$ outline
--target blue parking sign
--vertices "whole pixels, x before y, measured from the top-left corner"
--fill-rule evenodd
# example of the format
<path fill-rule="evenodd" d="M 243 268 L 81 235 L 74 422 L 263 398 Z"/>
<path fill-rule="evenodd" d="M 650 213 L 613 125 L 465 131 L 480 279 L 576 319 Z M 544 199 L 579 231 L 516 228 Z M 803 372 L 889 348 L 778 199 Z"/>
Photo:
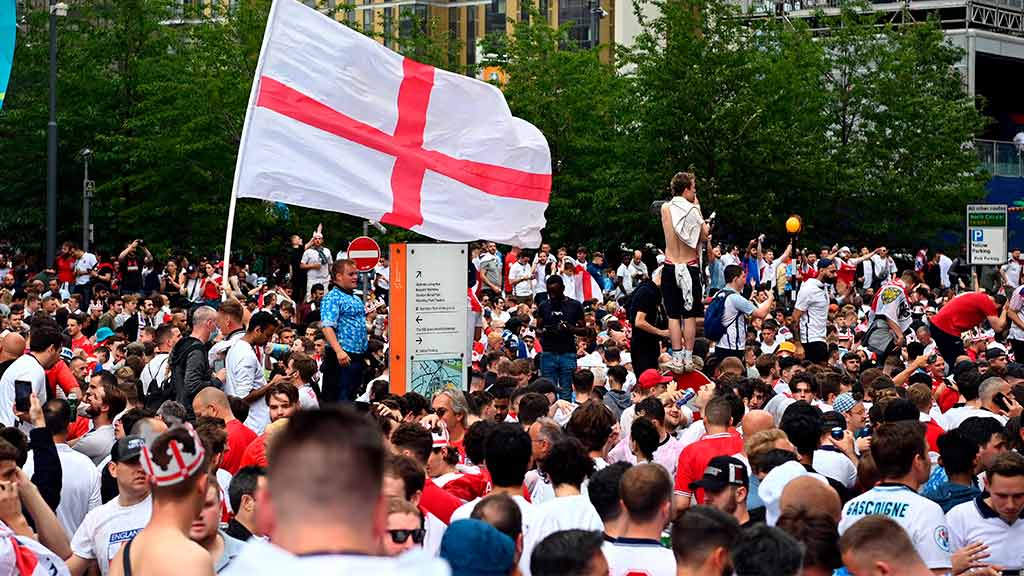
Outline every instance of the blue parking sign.
<path fill-rule="evenodd" d="M 980 229 L 972 229 L 972 235 L 971 240 L 974 242 L 980 242 L 984 241 L 984 230 Z"/>

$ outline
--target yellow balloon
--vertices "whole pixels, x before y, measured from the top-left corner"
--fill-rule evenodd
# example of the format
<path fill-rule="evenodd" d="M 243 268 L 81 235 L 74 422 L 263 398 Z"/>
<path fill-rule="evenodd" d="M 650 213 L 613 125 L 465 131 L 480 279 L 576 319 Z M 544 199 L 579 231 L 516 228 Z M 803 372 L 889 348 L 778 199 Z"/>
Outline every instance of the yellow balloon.
<path fill-rule="evenodd" d="M 796 216 L 792 216 L 787 219 L 785 224 L 787 232 L 791 234 L 795 234 L 799 233 L 802 227 L 802 223 L 799 217 Z"/>

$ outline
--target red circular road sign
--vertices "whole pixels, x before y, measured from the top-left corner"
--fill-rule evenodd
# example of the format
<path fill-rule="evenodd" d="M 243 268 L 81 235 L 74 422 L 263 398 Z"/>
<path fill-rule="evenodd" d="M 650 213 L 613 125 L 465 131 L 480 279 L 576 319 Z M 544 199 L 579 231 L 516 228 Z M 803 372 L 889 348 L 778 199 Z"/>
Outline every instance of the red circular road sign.
<path fill-rule="evenodd" d="M 367 272 L 374 269 L 380 258 L 380 248 L 378 244 L 374 239 L 364 236 L 353 239 L 348 247 L 348 257 L 356 263 L 357 269 L 361 272 Z"/>

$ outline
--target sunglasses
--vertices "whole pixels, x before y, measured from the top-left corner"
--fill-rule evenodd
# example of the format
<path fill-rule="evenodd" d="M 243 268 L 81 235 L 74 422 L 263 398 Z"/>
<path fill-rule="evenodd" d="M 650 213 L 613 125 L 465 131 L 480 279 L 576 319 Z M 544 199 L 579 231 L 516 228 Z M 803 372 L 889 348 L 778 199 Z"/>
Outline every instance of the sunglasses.
<path fill-rule="evenodd" d="M 437 408 L 434 412 L 438 418 L 443 418 L 449 409 L 442 407 L 441 408 Z"/>
<path fill-rule="evenodd" d="M 409 530 L 402 529 L 388 530 L 393 543 L 398 544 L 403 544 L 411 537 L 414 544 L 422 544 L 425 536 L 425 529 L 421 529 Z"/>

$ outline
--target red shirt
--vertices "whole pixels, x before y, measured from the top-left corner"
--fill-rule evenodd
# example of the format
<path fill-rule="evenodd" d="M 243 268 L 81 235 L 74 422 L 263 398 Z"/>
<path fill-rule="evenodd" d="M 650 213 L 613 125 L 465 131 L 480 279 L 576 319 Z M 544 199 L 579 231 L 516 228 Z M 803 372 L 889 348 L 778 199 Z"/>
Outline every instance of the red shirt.
<path fill-rule="evenodd" d="M 88 355 L 92 355 L 94 352 L 94 346 L 88 337 L 87 338 L 84 334 L 71 341 L 71 350 L 84 350 Z"/>
<path fill-rule="evenodd" d="M 444 486 L 444 490 L 461 500 L 467 502 L 475 499 L 484 497 L 490 492 L 492 487 L 490 474 L 485 467 L 480 467 L 480 473 L 466 473 L 448 483 Z"/>
<path fill-rule="evenodd" d="M 425 512 L 429 512 L 447 525 L 450 523 L 451 516 L 456 509 L 462 505 L 461 501 L 447 492 L 437 486 L 427 478 L 420 500 L 419 507 Z"/>
<path fill-rule="evenodd" d="M 80 386 L 67 364 L 63 360 L 59 360 L 52 368 L 46 371 L 48 390 L 50 397 L 56 397 L 56 387 L 58 384 L 66 395 L 72 390 L 76 388 L 80 388 Z"/>
<path fill-rule="evenodd" d="M 66 283 L 73 283 L 75 280 L 74 270 L 73 270 L 76 260 L 70 253 L 66 255 L 58 255 L 55 260 L 58 281 L 63 284 Z"/>
<path fill-rule="evenodd" d="M 265 435 L 260 435 L 249 444 L 244 451 L 239 467 L 242 468 L 249 466 L 256 466 L 267 467 Z"/>
<path fill-rule="evenodd" d="M 675 482 L 675 493 L 682 495 L 692 495 L 689 485 L 701 478 L 710 460 L 717 456 L 731 456 L 743 452 L 743 440 L 735 430 L 731 429 L 726 433 L 707 435 L 683 449 L 678 460 Z M 698 489 L 695 496 L 697 504 L 702 504 L 704 500 L 703 489 Z"/>
<path fill-rule="evenodd" d="M 930 451 L 938 453 L 937 441 L 938 437 L 945 433 L 945 431 L 933 418 L 926 423 L 926 439 L 928 443 Z"/>
<path fill-rule="evenodd" d="M 977 326 L 989 316 L 998 316 L 999 312 L 991 298 L 985 292 L 974 292 L 958 296 L 949 301 L 931 320 L 931 324 L 937 327 L 949 335 L 958 336 L 962 333 Z"/>
<path fill-rule="evenodd" d="M 82 416 L 78 416 L 75 420 L 70 423 L 68 428 L 68 432 L 66 436 L 66 440 L 69 441 L 83 436 L 90 431 L 91 420 Z"/>
<path fill-rule="evenodd" d="M 840 261 L 840 265 L 837 271 L 837 276 L 838 280 L 846 284 L 852 284 L 855 280 L 856 271 L 857 267 L 842 261 Z"/>
<path fill-rule="evenodd" d="M 256 433 L 247 427 L 241 422 L 236 419 L 227 422 L 226 427 L 228 436 L 227 443 L 227 448 L 221 463 L 221 468 L 234 475 L 242 466 L 242 461 L 246 451 L 249 446 L 257 437 Z"/>

